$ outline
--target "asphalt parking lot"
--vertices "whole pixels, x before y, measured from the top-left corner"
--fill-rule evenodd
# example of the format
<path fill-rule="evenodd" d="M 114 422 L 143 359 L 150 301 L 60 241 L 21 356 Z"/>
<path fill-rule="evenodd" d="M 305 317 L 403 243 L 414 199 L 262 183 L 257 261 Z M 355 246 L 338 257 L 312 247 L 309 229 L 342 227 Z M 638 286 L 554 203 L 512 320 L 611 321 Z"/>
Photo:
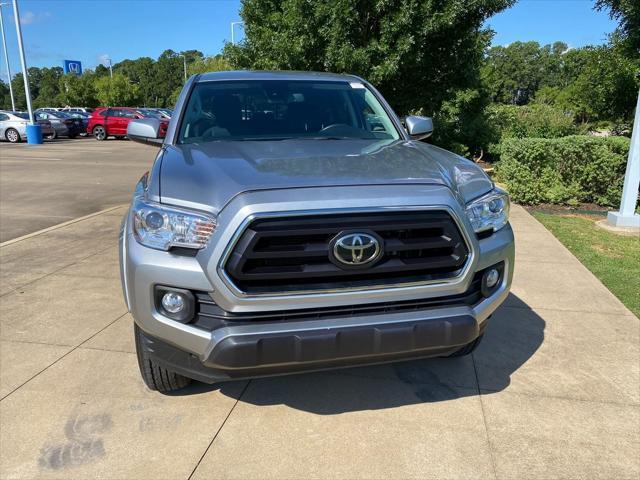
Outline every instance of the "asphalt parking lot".
<path fill-rule="evenodd" d="M 142 145 L 125 140 L 109 140 L 100 142 L 90 138 L 60 139 L 36 146 L 24 144 L 0 143 L 0 243 L 57 224 L 128 202 L 137 180 L 150 166 L 155 156 L 156 148 Z"/>
<path fill-rule="evenodd" d="M 177 394 L 163 395 L 147 390 L 139 376 L 134 350 L 131 319 L 124 304 L 119 283 L 116 237 L 124 206 L 0 246 L 0 478 L 110 479 L 177 478 L 371 479 L 570 478 L 638 479 L 640 468 L 640 322 L 540 224 L 522 208 L 514 206 L 511 218 L 517 241 L 517 261 L 512 295 L 492 318 L 483 343 L 472 356 L 455 359 L 435 359 L 205 386 L 198 383 Z M 135 181 L 153 160 L 153 149 L 124 142 L 78 141 L 78 154 L 56 149 L 59 171 L 47 178 L 46 159 L 34 161 L 37 183 L 21 179 L 15 162 L 7 162 L 12 178 L 26 182 L 6 197 L 15 203 L 22 194 L 35 206 L 39 198 L 19 191 L 73 176 L 72 186 L 96 176 L 113 183 L 83 190 L 85 197 L 76 197 L 76 189 L 51 186 L 52 196 L 65 213 L 62 221 L 75 214 L 72 206 L 82 198 L 99 210 L 127 201 Z M 103 167 L 84 162 L 80 148 L 101 155 Z M 7 150 L 15 157 L 33 155 L 27 146 L 3 148 L 3 167 Z M 79 216 L 88 213 L 89 207 L 77 206 Z M 27 222 L 24 231 L 37 230 Z"/>

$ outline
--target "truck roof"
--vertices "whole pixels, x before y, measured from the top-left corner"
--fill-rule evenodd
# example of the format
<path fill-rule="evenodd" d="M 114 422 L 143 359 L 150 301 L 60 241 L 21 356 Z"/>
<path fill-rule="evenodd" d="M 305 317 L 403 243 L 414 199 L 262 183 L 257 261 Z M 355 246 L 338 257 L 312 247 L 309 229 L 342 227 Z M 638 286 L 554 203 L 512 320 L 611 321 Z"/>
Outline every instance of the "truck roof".
<path fill-rule="evenodd" d="M 229 80 L 276 80 L 307 81 L 311 80 L 318 81 L 363 81 L 361 78 L 354 75 L 344 74 L 338 74 L 323 72 L 295 71 L 254 71 L 244 70 L 242 71 L 225 71 L 204 73 L 199 76 L 196 81 L 199 82 Z"/>

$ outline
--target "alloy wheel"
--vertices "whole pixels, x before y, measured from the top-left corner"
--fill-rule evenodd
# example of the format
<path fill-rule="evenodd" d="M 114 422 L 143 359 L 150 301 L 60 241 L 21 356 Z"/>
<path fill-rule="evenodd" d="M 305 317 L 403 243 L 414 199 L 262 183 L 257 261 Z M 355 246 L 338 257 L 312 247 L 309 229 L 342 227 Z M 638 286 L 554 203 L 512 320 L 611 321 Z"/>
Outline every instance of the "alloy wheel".
<path fill-rule="evenodd" d="M 8 129 L 6 133 L 6 137 L 8 141 L 12 143 L 16 143 L 20 141 L 20 137 L 18 132 L 14 129 Z"/>
<path fill-rule="evenodd" d="M 93 133 L 94 133 L 94 137 L 98 140 L 105 140 L 106 136 L 106 132 L 104 128 L 100 126 L 94 128 Z"/>

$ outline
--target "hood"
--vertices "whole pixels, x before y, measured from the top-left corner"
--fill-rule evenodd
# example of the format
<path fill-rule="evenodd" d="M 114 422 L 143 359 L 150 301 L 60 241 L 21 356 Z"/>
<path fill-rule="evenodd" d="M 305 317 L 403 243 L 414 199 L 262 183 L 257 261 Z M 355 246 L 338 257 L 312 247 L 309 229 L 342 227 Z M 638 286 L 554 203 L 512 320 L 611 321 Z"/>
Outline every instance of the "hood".
<path fill-rule="evenodd" d="M 270 189 L 395 184 L 433 184 L 444 185 L 452 189 L 460 200 L 467 201 L 490 190 L 493 184 L 477 165 L 448 151 L 421 142 L 378 140 L 315 140 L 294 139 L 281 141 L 223 141 L 186 145 L 173 145 L 166 147 L 161 160 L 159 184 L 160 199 L 164 203 L 185 206 L 189 205 L 216 213 L 234 197 L 243 192 Z"/>

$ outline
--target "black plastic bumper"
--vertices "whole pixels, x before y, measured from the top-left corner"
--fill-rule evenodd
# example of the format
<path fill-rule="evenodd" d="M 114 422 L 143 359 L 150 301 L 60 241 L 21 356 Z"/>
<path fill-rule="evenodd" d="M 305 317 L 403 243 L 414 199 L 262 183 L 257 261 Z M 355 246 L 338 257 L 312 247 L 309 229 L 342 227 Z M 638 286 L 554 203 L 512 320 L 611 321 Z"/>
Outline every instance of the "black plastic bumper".
<path fill-rule="evenodd" d="M 457 315 L 452 317 L 346 327 L 329 328 L 273 333 L 249 333 L 227 336 L 217 343 L 203 363 L 196 356 L 144 334 L 144 343 L 154 359 L 180 374 L 209 383 L 231 379 L 248 378 L 307 370 L 318 370 L 327 368 L 385 362 L 406 359 L 445 355 L 456 350 L 477 338 L 481 332 L 474 317 L 467 315 Z"/>

